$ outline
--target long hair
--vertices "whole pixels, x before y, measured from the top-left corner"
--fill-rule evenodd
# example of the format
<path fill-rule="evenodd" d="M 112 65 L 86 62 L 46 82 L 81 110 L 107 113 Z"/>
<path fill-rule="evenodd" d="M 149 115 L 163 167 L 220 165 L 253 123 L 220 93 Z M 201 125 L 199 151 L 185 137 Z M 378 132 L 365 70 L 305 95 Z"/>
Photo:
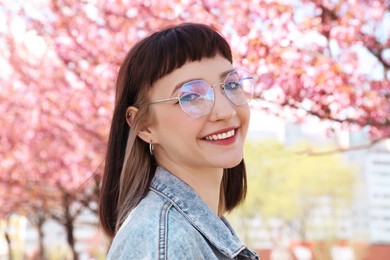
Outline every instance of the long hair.
<path fill-rule="evenodd" d="M 154 33 L 137 43 L 128 53 L 120 68 L 116 83 L 116 90 L 115 107 L 109 137 L 99 204 L 99 211 L 101 224 L 106 233 L 112 238 L 129 213 L 148 193 L 151 180 L 154 176 L 157 165 L 154 157 L 150 156 L 147 143 L 140 139 L 137 135 L 140 130 L 144 129 L 153 118 L 148 103 L 147 93 L 156 81 L 188 62 L 215 57 L 218 53 L 232 63 L 232 54 L 229 45 L 221 35 L 210 27 L 200 24 L 186 23 Z M 222 181 L 223 211 L 230 211 L 235 207 L 245 198 L 247 186 L 244 160 L 238 165 L 229 169 L 225 169 Z M 129 106 L 137 107 L 138 111 L 133 119 L 131 129 L 126 121 L 126 111 Z"/>

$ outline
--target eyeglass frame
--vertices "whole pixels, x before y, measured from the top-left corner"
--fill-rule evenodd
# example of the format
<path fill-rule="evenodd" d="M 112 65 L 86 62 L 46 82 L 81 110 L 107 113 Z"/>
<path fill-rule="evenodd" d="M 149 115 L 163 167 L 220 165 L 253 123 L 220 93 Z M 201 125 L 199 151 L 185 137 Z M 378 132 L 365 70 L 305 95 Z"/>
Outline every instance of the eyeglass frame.
<path fill-rule="evenodd" d="M 212 85 L 207 82 L 207 81 L 200 79 L 199 79 L 199 81 L 203 81 L 207 83 L 212 89 L 214 94 L 213 103 L 211 107 L 209 112 L 205 114 L 200 116 L 200 117 L 208 114 L 211 110 L 214 105 L 215 100 L 215 96 L 214 87 L 220 86 L 223 94 L 231 103 L 237 106 L 240 106 L 249 103 L 249 102 L 253 97 L 255 91 L 255 87 L 254 85 L 253 92 L 251 98 L 246 101 L 245 103 L 237 105 L 228 97 L 225 91 L 225 87 L 223 86 L 227 83 L 223 82 L 217 83 Z M 180 98 L 181 97 L 177 96 L 175 97 L 167 98 L 153 101 L 149 102 L 148 105 L 162 103 L 177 100 L 180 102 Z M 250 79 L 254 80 L 257 78 L 253 75 L 247 70 L 243 68 L 238 68 L 231 71 L 226 75 L 225 79 L 232 72 L 239 70 L 243 70 L 247 71 L 250 75 L 250 77 L 242 78 L 240 78 L 240 80 L 245 79 Z M 191 82 L 198 81 L 198 80 L 193 80 L 186 82 L 179 88 L 179 92 L 184 85 Z M 187 113 L 182 108 L 183 112 Z"/>

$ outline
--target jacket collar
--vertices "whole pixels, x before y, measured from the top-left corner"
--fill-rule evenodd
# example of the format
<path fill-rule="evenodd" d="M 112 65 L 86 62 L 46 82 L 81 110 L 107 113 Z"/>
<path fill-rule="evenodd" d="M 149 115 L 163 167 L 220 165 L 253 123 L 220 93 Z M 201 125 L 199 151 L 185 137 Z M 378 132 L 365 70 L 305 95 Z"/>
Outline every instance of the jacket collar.
<path fill-rule="evenodd" d="M 222 253 L 231 258 L 237 256 L 240 252 L 246 248 L 240 241 L 224 217 L 218 217 L 206 204 L 189 185 L 184 182 L 172 174 L 163 167 L 159 166 L 151 183 L 151 189 L 154 189 L 169 200 L 178 211 L 201 233 Z"/>

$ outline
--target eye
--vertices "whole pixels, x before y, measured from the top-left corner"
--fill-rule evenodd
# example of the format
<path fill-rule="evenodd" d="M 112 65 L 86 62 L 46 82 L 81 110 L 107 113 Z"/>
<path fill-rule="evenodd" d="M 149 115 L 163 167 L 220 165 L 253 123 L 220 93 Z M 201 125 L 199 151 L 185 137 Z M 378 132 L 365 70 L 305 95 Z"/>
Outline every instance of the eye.
<path fill-rule="evenodd" d="M 201 96 L 201 95 L 197 93 L 187 93 L 189 94 L 185 94 L 180 97 L 180 100 L 183 102 L 192 102 L 197 100 L 202 97 Z"/>
<path fill-rule="evenodd" d="M 226 82 L 224 85 L 225 90 L 230 91 L 236 91 L 240 90 L 240 86 L 241 87 L 239 82 L 235 81 L 230 81 L 232 82 Z"/>

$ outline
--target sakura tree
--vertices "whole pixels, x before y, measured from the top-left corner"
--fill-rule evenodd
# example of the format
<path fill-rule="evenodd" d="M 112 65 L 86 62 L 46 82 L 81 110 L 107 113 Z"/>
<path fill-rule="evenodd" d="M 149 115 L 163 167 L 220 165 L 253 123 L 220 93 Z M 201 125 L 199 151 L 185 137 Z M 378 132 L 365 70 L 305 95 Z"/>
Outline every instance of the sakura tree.
<path fill-rule="evenodd" d="M 176 23 L 204 21 L 221 31 L 232 45 L 236 66 L 244 66 L 258 76 L 255 108 L 264 109 L 271 113 L 301 121 L 311 116 L 334 121 L 352 129 L 364 129 L 370 136 L 373 143 L 390 136 L 390 3 L 385 0 L 366 0 L 240 1 L 191 0 L 177 1 L 138 0 L 126 1 L 96 0 L 39 0 L 17 1 L 0 1 L 0 123 L 1 185 L 14 194 L 11 198 L 0 195 L 11 211 L 21 209 L 20 198 L 36 199 L 54 202 L 44 209 L 67 228 L 69 245 L 75 244 L 69 223 L 75 220 L 82 210 L 89 209 L 96 213 L 96 201 L 115 92 L 114 82 L 118 68 L 127 51 L 138 40 L 153 31 Z"/>

